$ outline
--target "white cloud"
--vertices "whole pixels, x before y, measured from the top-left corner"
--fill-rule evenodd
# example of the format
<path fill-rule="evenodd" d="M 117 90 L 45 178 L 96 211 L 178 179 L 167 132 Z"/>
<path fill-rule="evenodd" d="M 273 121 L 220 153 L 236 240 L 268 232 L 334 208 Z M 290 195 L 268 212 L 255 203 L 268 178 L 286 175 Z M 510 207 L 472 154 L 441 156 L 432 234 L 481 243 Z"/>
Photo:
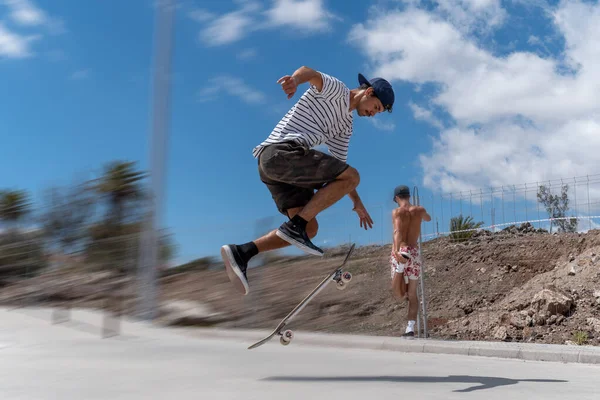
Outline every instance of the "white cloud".
<path fill-rule="evenodd" d="M 211 19 L 215 18 L 215 14 L 203 9 L 196 9 L 189 12 L 189 17 L 194 20 L 198 22 L 205 22 L 210 20 Z"/>
<path fill-rule="evenodd" d="M 198 92 L 198 101 L 201 102 L 207 102 L 213 100 L 217 98 L 220 90 L 220 86 L 216 84 L 211 85 L 213 86 L 209 86 L 202 89 Z"/>
<path fill-rule="evenodd" d="M 23 58 L 31 56 L 32 53 L 30 47 L 30 43 L 38 39 L 39 35 L 22 36 L 10 31 L 0 22 L 0 58 L 6 57 L 7 58 Z"/>
<path fill-rule="evenodd" d="M 29 27 L 44 26 L 53 34 L 61 34 L 65 32 L 64 22 L 60 19 L 49 16 L 46 12 L 41 9 L 31 0 L 3 0 L 3 4 L 9 8 L 9 15 L 12 20 L 19 25 Z"/>
<path fill-rule="evenodd" d="M 65 28 L 62 20 L 50 17 L 42 10 L 35 5 L 32 1 L 26 0 L 0 0 L 0 11 L 6 7 L 8 17 L 6 21 L 12 29 L 8 28 L 3 20 L 0 19 L 0 58 L 23 58 L 33 56 L 33 51 L 31 47 L 32 43 L 42 38 L 41 33 L 26 34 L 21 33 L 21 29 L 31 30 L 33 28 L 45 27 L 51 34 L 60 34 L 65 32 Z"/>
<path fill-rule="evenodd" d="M 380 130 L 387 131 L 394 131 L 396 127 L 396 125 L 392 122 L 384 122 L 380 119 L 374 118 L 369 118 L 368 121 L 373 124 L 374 127 Z"/>
<path fill-rule="evenodd" d="M 210 46 L 216 46 L 231 43 L 240 40 L 249 32 L 253 30 L 254 22 L 253 18 L 251 14 L 258 9 L 258 5 L 254 3 L 245 3 L 241 9 L 213 18 L 212 22 L 200 32 L 199 36 L 201 41 Z"/>
<path fill-rule="evenodd" d="M 246 103 L 251 104 L 259 104 L 264 102 L 266 98 L 265 94 L 249 86 L 241 79 L 233 76 L 224 75 L 211 79 L 210 85 L 200 90 L 198 94 L 198 100 L 201 102 L 206 102 L 216 100 L 224 94 L 228 94 L 237 97 Z"/>
<path fill-rule="evenodd" d="M 491 18 L 492 26 L 499 26 L 507 18 L 498 1 L 461 1 L 451 2 L 439 1 L 441 9 L 430 10 L 410 5 L 401 11 L 380 10 L 365 23 L 354 25 L 348 39 L 362 50 L 374 69 L 372 75 L 382 76 L 394 81 L 407 81 L 416 84 L 435 83 L 440 90 L 432 96 L 431 105 L 446 111 L 452 123 L 435 138 L 431 152 L 420 156 L 426 186 L 447 191 L 458 191 L 492 186 L 541 181 L 555 178 L 586 175 L 596 167 L 595 157 L 600 151 L 600 74 L 596 66 L 600 64 L 600 6 L 577 0 L 564 0 L 554 8 L 544 7 L 553 27 L 565 40 L 564 53 L 550 57 L 517 50 L 501 57 L 482 47 L 474 33 L 479 27 L 479 22 Z M 427 118 L 427 109 L 417 105 L 410 105 L 417 118 Z M 464 9 L 473 10 L 463 18 Z M 535 38 L 529 43 L 539 43 Z"/>
<path fill-rule="evenodd" d="M 462 39 L 461 33 L 450 24 L 423 10 L 411 9 L 405 12 L 388 13 L 382 12 L 366 23 L 355 25 L 350 32 L 349 39 L 363 50 L 369 59 L 375 61 L 377 68 L 376 74 L 417 83 L 436 82 L 447 82 L 458 78 L 466 72 L 474 72 L 478 66 L 486 62 L 488 55 L 473 44 Z"/>
<path fill-rule="evenodd" d="M 283 27 L 287 30 L 292 30 L 296 34 L 300 33 L 304 35 L 316 32 L 330 30 L 330 20 L 338 18 L 324 8 L 323 0 L 271 0 L 272 7 L 262 11 L 260 3 L 249 1 L 240 1 L 240 8 L 221 15 L 217 15 L 207 10 L 193 10 L 188 14 L 190 18 L 205 25 L 199 35 L 200 41 L 209 46 L 216 46 L 228 44 L 241 40 L 252 32 L 279 28 Z"/>
<path fill-rule="evenodd" d="M 273 7 L 265 12 L 270 22 L 269 25 L 276 26 L 295 27 L 303 30 L 316 31 L 321 31 L 330 29 L 329 20 L 336 17 L 324 8 L 323 0 L 274 0 Z"/>
<path fill-rule="evenodd" d="M 439 129 L 443 129 L 443 123 L 433 115 L 432 111 L 424 108 L 410 101 L 409 106 L 413 112 L 415 119 L 424 121 L 429 123 L 433 126 Z"/>
<path fill-rule="evenodd" d="M 244 61 L 248 60 L 253 59 L 257 56 L 257 52 L 254 48 L 250 48 L 244 50 L 237 54 L 237 58 Z"/>
<path fill-rule="evenodd" d="M 45 13 L 31 2 L 27 0 L 4 0 L 4 4 L 10 8 L 10 17 L 16 22 L 21 25 L 34 26 L 43 24 L 46 22 L 47 18 Z"/>
<path fill-rule="evenodd" d="M 504 21 L 506 17 L 506 12 L 501 5 L 501 0 L 437 0 L 439 14 L 444 16 L 459 30 L 464 33 L 468 33 L 473 31 L 486 32 L 501 25 Z"/>
<path fill-rule="evenodd" d="M 78 70 L 72 73 L 71 78 L 73 80 L 81 80 L 86 79 L 89 77 L 90 73 L 90 69 L 80 69 L 82 70 Z"/>
<path fill-rule="evenodd" d="M 540 38 L 534 35 L 530 35 L 529 40 L 528 38 L 528 43 L 534 45 L 538 45 L 542 44 L 542 42 Z"/>

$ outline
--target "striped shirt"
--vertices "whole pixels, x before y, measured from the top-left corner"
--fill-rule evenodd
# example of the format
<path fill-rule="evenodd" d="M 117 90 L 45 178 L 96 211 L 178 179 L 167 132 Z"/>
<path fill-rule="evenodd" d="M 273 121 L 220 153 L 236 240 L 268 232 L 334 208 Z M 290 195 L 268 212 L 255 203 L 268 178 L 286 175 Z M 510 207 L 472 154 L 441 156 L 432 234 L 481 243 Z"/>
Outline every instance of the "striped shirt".
<path fill-rule="evenodd" d="M 349 110 L 350 102 L 350 91 L 346 85 L 336 78 L 320 72 L 323 80 L 323 84 L 321 92 L 312 84 L 292 108 L 285 115 L 276 126 L 265 141 L 253 149 L 253 154 L 256 159 L 267 145 L 293 140 L 312 148 L 319 145 L 326 145 L 331 155 L 346 163 L 350 137 L 353 132 L 353 115 Z"/>

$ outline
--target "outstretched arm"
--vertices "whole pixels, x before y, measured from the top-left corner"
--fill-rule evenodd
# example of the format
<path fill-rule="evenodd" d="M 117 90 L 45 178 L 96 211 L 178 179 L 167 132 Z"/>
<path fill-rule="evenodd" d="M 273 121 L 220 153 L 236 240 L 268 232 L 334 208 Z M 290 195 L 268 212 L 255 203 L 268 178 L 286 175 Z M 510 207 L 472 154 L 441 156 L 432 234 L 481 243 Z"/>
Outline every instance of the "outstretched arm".
<path fill-rule="evenodd" d="M 361 202 L 361 200 L 358 194 L 356 189 L 354 189 L 354 190 L 348 193 L 349 198 L 351 199 L 354 205 L 358 204 L 357 203 L 357 202 Z"/>
<path fill-rule="evenodd" d="M 296 81 L 298 85 L 308 82 L 316 87 L 320 91 L 322 90 L 323 80 L 321 74 L 315 70 L 305 66 L 302 66 L 294 72 L 292 76 Z"/>
<path fill-rule="evenodd" d="M 354 190 L 347 194 L 353 202 L 353 209 L 358 215 L 360 219 L 360 226 L 366 230 L 368 228 L 372 228 L 373 221 L 363 204 L 355 188 Z"/>
<path fill-rule="evenodd" d="M 288 96 L 288 99 L 292 97 L 296 91 L 297 87 L 302 84 L 308 82 L 316 87 L 319 92 L 323 89 L 323 80 L 321 74 L 313 69 L 305 66 L 302 66 L 295 71 L 291 76 L 287 75 L 279 79 L 277 83 L 281 84 L 284 91 Z"/>

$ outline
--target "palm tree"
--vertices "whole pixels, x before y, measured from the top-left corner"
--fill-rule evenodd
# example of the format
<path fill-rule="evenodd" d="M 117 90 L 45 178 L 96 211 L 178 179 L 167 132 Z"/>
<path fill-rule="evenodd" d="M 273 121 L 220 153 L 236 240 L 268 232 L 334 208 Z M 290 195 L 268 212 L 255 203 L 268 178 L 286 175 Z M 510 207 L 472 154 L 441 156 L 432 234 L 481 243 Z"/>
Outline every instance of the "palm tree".
<path fill-rule="evenodd" d="M 96 180 L 94 187 L 98 193 L 107 198 L 108 208 L 107 212 L 108 216 L 107 220 L 113 228 L 117 228 L 121 226 L 124 221 L 126 205 L 133 201 L 142 199 L 144 191 L 139 182 L 146 177 L 146 173 L 135 170 L 135 162 L 114 161 L 106 165 L 103 176 Z"/>
<path fill-rule="evenodd" d="M 40 269 L 44 267 L 43 256 L 43 248 L 37 234 L 20 235 L 18 230 L 19 224 L 23 218 L 32 211 L 28 193 L 22 190 L 4 190 L 0 192 L 0 220 L 8 227 L 8 234 L 0 236 L 0 259 L 1 273 L 16 276 L 28 276 L 32 272 Z"/>
<path fill-rule="evenodd" d="M 471 216 L 464 218 L 461 213 L 459 216 L 452 218 L 450 224 L 451 238 L 458 241 L 465 240 L 471 237 L 476 229 L 480 228 L 483 224 L 483 222 L 477 222 L 476 224 Z"/>
<path fill-rule="evenodd" d="M 26 191 L 20 190 L 5 190 L 0 192 L 0 220 L 7 224 L 10 228 L 15 229 L 22 218 L 30 212 L 30 206 L 29 197 Z"/>
<path fill-rule="evenodd" d="M 103 173 L 100 177 L 90 182 L 90 189 L 95 191 L 106 200 L 106 215 L 105 220 L 93 225 L 89 229 L 90 241 L 86 246 L 86 253 L 90 260 L 93 259 L 101 265 L 109 265 L 116 266 L 123 271 L 127 270 L 130 260 L 132 242 L 124 237 L 131 232 L 131 226 L 136 224 L 136 218 L 131 218 L 133 212 L 138 216 L 145 207 L 141 207 L 139 201 L 145 197 L 145 191 L 141 182 L 147 175 L 143 172 L 136 170 L 134 162 L 114 161 L 105 165 Z M 122 237 L 116 241 L 115 237 Z"/>

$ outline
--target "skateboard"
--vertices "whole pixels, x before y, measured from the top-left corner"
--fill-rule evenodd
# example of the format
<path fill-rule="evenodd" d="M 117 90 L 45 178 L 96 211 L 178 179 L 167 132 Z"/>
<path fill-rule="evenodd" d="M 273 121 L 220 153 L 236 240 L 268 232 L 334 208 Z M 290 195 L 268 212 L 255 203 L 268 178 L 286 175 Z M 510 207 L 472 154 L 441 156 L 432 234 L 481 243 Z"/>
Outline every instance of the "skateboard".
<path fill-rule="evenodd" d="M 288 329 L 284 331 L 283 330 L 286 326 L 308 303 L 312 299 L 331 282 L 336 282 L 336 288 L 340 290 L 345 290 L 352 277 L 351 273 L 347 271 L 343 272 L 343 269 L 355 247 L 355 244 L 352 244 L 343 262 L 331 273 L 326 277 L 285 317 L 281 321 L 273 331 L 266 337 L 248 347 L 248 349 L 253 349 L 262 345 L 276 335 L 280 335 L 280 343 L 283 345 L 287 345 L 290 343 L 294 336 L 293 332 Z"/>

